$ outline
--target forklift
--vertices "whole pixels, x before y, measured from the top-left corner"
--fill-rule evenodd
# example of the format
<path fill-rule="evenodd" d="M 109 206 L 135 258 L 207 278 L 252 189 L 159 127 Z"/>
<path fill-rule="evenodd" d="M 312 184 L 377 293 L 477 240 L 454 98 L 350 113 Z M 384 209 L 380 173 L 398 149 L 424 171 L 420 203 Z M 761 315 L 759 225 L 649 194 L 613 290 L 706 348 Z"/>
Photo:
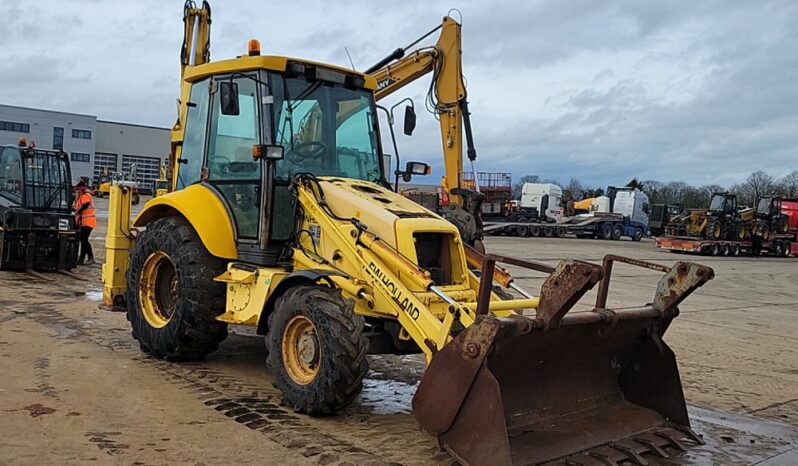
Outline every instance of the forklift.
<path fill-rule="evenodd" d="M 79 235 L 72 211 L 73 197 L 70 166 L 67 154 L 62 151 L 39 150 L 32 142 L 28 147 L 24 138 L 20 138 L 18 145 L 0 146 L 0 270 L 46 271 L 69 270 L 77 266 Z"/>

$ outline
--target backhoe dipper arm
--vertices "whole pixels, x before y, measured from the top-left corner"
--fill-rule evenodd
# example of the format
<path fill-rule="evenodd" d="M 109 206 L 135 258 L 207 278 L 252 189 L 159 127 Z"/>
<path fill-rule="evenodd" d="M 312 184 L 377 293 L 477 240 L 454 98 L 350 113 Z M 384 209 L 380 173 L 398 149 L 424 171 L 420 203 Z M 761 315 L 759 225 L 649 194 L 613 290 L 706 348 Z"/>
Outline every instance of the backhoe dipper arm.
<path fill-rule="evenodd" d="M 186 66 L 192 66 L 204 64 L 210 62 L 210 35 L 211 13 L 210 6 L 207 1 L 203 1 L 201 8 L 197 8 L 194 1 L 188 0 L 184 6 L 184 33 L 183 42 L 181 50 L 181 78 L 183 77 Z"/>
<path fill-rule="evenodd" d="M 178 117 L 172 129 L 171 136 L 171 150 L 168 170 L 171 174 L 170 182 L 171 186 L 170 191 L 177 189 L 180 169 L 178 164 L 187 162 L 182 157 L 182 145 L 184 138 L 185 123 L 187 116 L 191 85 L 185 81 L 185 68 L 210 63 L 210 39 L 211 9 L 208 1 L 203 1 L 201 8 L 197 8 L 196 2 L 192 0 L 187 0 L 184 5 L 184 32 L 180 55 L 181 69 L 181 90 L 179 102 Z"/>
<path fill-rule="evenodd" d="M 405 48 L 400 48 L 368 70 L 367 72 L 376 78 L 378 84 L 374 99 L 379 100 L 397 91 L 408 84 L 427 74 L 432 72 L 432 80 L 427 98 L 427 108 L 439 118 L 446 176 L 450 189 L 463 188 L 463 133 L 467 147 L 467 155 L 473 167 L 476 156 L 471 131 L 469 114 L 466 99 L 467 95 L 462 72 L 461 25 L 449 16 L 443 18 L 441 25 L 426 34 Z M 409 51 L 419 42 L 439 29 L 440 35 L 435 45 L 424 47 Z M 463 201 L 459 194 L 450 193 L 451 202 L 463 206 Z"/>

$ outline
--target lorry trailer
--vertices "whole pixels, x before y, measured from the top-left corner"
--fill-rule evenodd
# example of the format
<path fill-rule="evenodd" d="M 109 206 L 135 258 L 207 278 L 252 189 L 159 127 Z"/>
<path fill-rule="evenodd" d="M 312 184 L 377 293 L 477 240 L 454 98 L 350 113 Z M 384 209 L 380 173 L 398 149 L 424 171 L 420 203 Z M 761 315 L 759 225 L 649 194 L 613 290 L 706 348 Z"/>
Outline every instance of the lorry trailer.
<path fill-rule="evenodd" d="M 766 239 L 754 238 L 740 241 L 726 240 L 715 240 L 687 237 L 656 237 L 656 247 L 660 249 L 695 254 L 719 256 L 735 256 L 748 255 L 752 256 L 767 255 L 778 257 L 798 257 L 798 243 L 795 232 L 785 234 L 775 234 Z"/>

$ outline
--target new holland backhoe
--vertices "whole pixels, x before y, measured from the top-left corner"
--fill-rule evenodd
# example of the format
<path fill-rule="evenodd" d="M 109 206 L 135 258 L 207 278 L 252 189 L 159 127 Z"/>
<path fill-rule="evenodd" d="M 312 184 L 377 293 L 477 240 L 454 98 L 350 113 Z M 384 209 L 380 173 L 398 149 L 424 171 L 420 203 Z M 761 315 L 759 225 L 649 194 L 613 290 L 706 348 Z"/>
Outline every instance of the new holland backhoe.
<path fill-rule="evenodd" d="M 378 85 L 373 76 L 307 60 L 261 55 L 258 42 L 251 41 L 246 56 L 211 63 L 209 48 L 210 7 L 186 2 L 179 117 L 172 131 L 171 191 L 148 202 L 131 224 L 130 187 L 123 182 L 112 185 L 104 277 L 104 305 L 124 309 L 143 352 L 170 360 L 197 359 L 214 351 L 227 335 L 227 325 L 250 325 L 265 337 L 267 366 L 286 404 L 305 414 L 332 413 L 357 400 L 368 366 L 367 353 L 423 353 L 429 363 L 413 400 L 413 415 L 442 448 L 463 464 L 525 464 L 555 461 L 577 464 L 630 460 L 643 462 L 642 453 L 669 455 L 668 450 L 702 441 L 691 431 L 674 354 L 662 339 L 683 299 L 714 276 L 711 268 L 683 261 L 669 267 L 608 255 L 601 265 L 566 259 L 555 267 L 467 249 L 456 226 L 393 191 L 385 171 L 375 101 Z M 612 267 L 619 262 L 664 272 L 650 305 L 610 310 L 607 304 Z M 537 295 L 520 287 L 499 262 L 547 275 Z M 596 285 L 599 293 L 591 311 L 573 312 L 575 303 Z M 521 297 L 503 300 L 493 291 L 496 285 Z M 407 172 L 426 173 L 427 164 L 410 162 Z"/>

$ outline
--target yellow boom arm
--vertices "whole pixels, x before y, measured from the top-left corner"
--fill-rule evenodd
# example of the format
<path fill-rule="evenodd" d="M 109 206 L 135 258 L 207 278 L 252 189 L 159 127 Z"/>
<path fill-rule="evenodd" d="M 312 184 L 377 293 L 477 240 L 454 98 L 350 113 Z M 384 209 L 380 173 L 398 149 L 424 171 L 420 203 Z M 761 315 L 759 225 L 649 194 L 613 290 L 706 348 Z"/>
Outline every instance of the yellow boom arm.
<path fill-rule="evenodd" d="M 428 109 L 439 117 L 447 183 L 450 188 L 463 188 L 463 158 L 464 134 L 468 149 L 468 156 L 473 166 L 476 155 L 472 140 L 469 116 L 466 99 L 467 95 L 462 72 L 461 47 L 461 25 L 449 16 L 443 18 L 442 24 L 417 40 L 408 47 L 399 49 L 366 71 L 376 78 L 378 84 L 374 97 L 379 100 L 395 92 L 428 73 L 432 73 L 432 83 L 427 100 Z M 435 45 L 424 47 L 408 52 L 416 44 L 439 29 L 440 35 Z M 451 202 L 459 205 L 463 204 L 458 194 L 450 194 Z"/>

